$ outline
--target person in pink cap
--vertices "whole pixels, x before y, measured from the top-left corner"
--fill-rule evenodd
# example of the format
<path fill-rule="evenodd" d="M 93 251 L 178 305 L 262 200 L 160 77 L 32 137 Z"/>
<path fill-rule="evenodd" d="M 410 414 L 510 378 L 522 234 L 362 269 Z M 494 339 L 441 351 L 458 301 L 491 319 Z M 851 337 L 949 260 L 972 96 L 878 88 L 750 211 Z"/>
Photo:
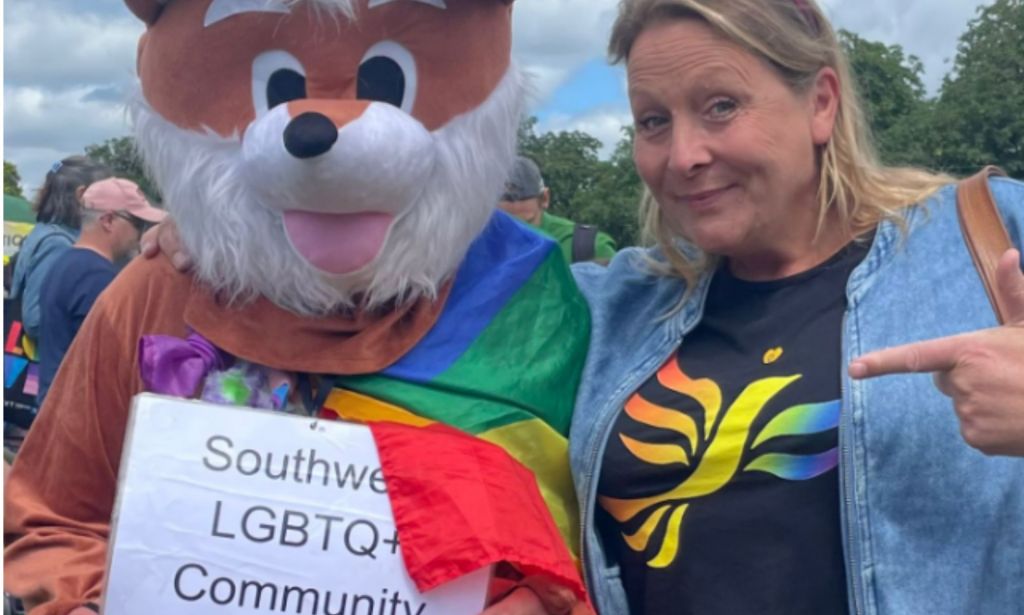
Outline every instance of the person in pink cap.
<path fill-rule="evenodd" d="M 57 260 L 43 287 L 41 302 L 40 337 L 39 341 L 40 379 L 38 399 L 41 404 L 60 365 L 77 332 L 97 297 L 115 277 L 118 269 L 114 265 L 137 251 L 140 238 L 147 225 L 160 222 L 166 213 L 152 206 L 135 182 L 119 178 L 109 178 L 91 184 L 82 195 L 83 204 L 81 233 L 77 242 Z"/>

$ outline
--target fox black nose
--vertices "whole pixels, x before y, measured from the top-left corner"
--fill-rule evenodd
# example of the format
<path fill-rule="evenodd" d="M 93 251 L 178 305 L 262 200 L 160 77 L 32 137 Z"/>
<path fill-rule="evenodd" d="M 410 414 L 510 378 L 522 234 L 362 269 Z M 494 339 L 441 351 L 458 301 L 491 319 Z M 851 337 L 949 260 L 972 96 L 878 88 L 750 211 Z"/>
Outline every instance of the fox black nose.
<path fill-rule="evenodd" d="M 284 144 L 288 152 L 297 158 L 302 159 L 312 158 L 323 154 L 329 151 L 338 138 L 338 129 L 332 120 L 322 114 L 314 112 L 305 112 L 292 119 L 287 126 L 284 132 Z"/>

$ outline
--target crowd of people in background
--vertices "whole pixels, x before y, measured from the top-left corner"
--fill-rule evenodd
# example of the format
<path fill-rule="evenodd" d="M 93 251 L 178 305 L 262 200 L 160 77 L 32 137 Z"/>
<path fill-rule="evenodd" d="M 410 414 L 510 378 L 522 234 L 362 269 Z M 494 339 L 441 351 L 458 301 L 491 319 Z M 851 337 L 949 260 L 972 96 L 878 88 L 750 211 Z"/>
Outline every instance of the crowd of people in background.
<path fill-rule="evenodd" d="M 124 262 L 137 252 L 142 234 L 149 225 L 159 223 L 164 217 L 164 212 L 152 206 L 136 184 L 126 179 L 109 178 L 92 183 L 82 194 L 81 224 L 78 241 L 56 258 L 44 283 L 40 302 L 41 314 L 39 332 L 40 383 L 37 398 L 41 405 L 66 352 L 99 294 L 109 285 L 117 273 L 117 264 Z"/>
<path fill-rule="evenodd" d="M 68 348 L 97 297 L 115 277 L 119 269 L 138 253 L 140 238 L 147 228 L 163 219 L 165 212 L 151 205 L 139 187 L 132 181 L 114 177 L 110 168 L 77 154 L 56 162 L 48 172 L 35 200 L 36 223 L 5 269 L 5 308 L 23 338 L 18 346 L 29 348 L 33 377 L 39 380 L 34 396 L 35 407 L 40 406 Z M 5 407 L 5 459 L 10 460 L 31 424 L 32 412 L 7 412 Z"/>

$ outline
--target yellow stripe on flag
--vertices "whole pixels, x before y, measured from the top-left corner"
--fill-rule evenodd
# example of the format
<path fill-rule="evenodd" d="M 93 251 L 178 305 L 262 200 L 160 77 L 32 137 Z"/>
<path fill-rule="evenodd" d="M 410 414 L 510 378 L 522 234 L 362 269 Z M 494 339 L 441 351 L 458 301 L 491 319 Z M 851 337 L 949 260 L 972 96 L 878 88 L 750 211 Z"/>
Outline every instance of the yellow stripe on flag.
<path fill-rule="evenodd" d="M 499 427 L 481 433 L 477 436 L 502 448 L 535 474 L 541 494 L 559 531 L 574 557 L 578 557 L 579 529 L 578 521 L 579 517 L 569 465 L 567 439 L 540 419 L 531 419 Z M 389 421 L 423 428 L 435 422 L 383 401 L 345 389 L 333 389 L 323 406 L 343 420 L 362 423 L 373 421 Z"/>
<path fill-rule="evenodd" d="M 353 422 L 365 423 L 371 421 L 387 421 L 419 427 L 423 427 L 436 422 L 422 417 L 392 404 L 345 389 L 334 389 L 329 395 L 323 407 L 333 412 L 341 419 Z"/>
<path fill-rule="evenodd" d="M 539 489 L 560 532 L 574 557 L 579 556 L 579 515 L 570 471 L 567 439 L 554 430 L 551 426 L 539 419 L 532 419 L 483 431 L 479 437 L 501 447 L 534 473 Z"/>

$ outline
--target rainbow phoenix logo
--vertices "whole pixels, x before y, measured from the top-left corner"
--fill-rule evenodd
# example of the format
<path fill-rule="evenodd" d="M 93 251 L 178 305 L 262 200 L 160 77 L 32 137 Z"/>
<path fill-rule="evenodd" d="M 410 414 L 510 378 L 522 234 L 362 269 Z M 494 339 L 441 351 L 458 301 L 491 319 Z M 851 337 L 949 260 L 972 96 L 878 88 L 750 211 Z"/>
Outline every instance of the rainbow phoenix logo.
<path fill-rule="evenodd" d="M 684 374 L 674 358 L 659 370 L 657 377 L 662 386 L 695 400 L 703 411 L 703 420 L 699 421 L 685 413 L 653 404 L 637 394 L 626 403 L 625 412 L 633 419 L 648 426 L 671 431 L 682 437 L 678 444 L 656 444 L 643 442 L 620 433 L 619 438 L 630 453 L 644 463 L 655 465 L 681 464 L 687 468 L 686 478 L 665 492 L 647 497 L 624 499 L 602 496 L 599 503 L 620 523 L 634 525 L 639 519 L 639 530 L 622 536 L 629 548 L 638 553 L 647 553 L 653 535 L 664 525 L 663 538 L 646 564 L 653 569 L 669 567 L 679 555 L 683 522 L 688 508 L 720 490 L 739 474 L 756 471 L 765 472 L 786 480 L 808 480 L 835 468 L 838 462 L 837 448 L 815 455 L 798 455 L 768 452 L 756 456 L 741 468 L 745 451 L 756 452 L 762 445 L 776 438 L 820 433 L 836 427 L 839 421 L 840 401 L 798 405 L 785 409 L 766 424 L 748 447 L 753 423 L 768 402 L 802 376 L 770 377 L 749 383 L 723 413 L 721 388 L 709 378 L 694 380 Z"/>

